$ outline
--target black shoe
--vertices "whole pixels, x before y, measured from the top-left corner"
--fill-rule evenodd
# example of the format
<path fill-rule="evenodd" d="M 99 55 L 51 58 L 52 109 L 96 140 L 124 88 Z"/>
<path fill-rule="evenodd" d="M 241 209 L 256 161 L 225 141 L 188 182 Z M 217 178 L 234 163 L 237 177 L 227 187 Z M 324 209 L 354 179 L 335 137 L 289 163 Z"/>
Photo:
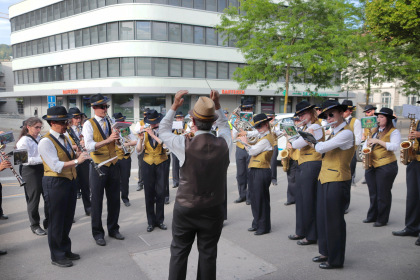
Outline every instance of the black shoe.
<path fill-rule="evenodd" d="M 272 185 L 276 186 L 277 184 L 277 180 L 272 180 L 271 183 Z"/>
<path fill-rule="evenodd" d="M 173 188 L 177 188 L 179 185 L 179 183 L 177 183 L 173 185 Z"/>
<path fill-rule="evenodd" d="M 253 232 L 257 230 L 257 228 L 252 227 L 247 229 L 249 230 L 247 231 Z"/>
<path fill-rule="evenodd" d="M 154 230 L 154 226 L 150 225 L 147 227 L 147 232 L 152 232 Z"/>
<path fill-rule="evenodd" d="M 416 240 L 415 245 L 420 246 L 420 237 Z M 7 252 L 6 251 L 6 253 L 7 253 Z"/>
<path fill-rule="evenodd" d="M 78 254 L 74 254 L 76 253 L 68 252 L 70 253 L 65 253 L 65 257 L 69 260 L 73 261 L 74 260 L 78 260 L 80 259 L 80 255 Z"/>
<path fill-rule="evenodd" d="M 322 269 L 330 269 L 341 268 L 344 266 L 335 266 L 328 264 L 330 263 L 324 262 L 322 263 L 318 266 Z"/>
<path fill-rule="evenodd" d="M 91 214 L 91 209 L 89 208 L 85 210 L 85 212 L 86 216 L 90 216 Z"/>
<path fill-rule="evenodd" d="M 81 193 L 77 193 L 77 199 L 79 199 L 83 196 L 82 195 Z"/>
<path fill-rule="evenodd" d="M 313 258 L 312 261 L 315 262 L 326 262 L 328 261 L 328 257 L 324 256 L 317 256 Z"/>
<path fill-rule="evenodd" d="M 240 198 L 240 197 L 233 202 L 235 203 L 240 203 L 246 201 L 246 198 Z"/>
<path fill-rule="evenodd" d="M 169 204 L 169 197 L 165 197 L 164 205 L 165 204 Z"/>
<path fill-rule="evenodd" d="M 109 236 L 118 240 L 124 240 L 125 238 L 123 235 L 118 232 L 117 232 L 113 234 L 109 234 Z"/>
<path fill-rule="evenodd" d="M 143 190 L 144 186 L 142 185 L 138 185 L 136 189 L 136 191 L 140 191 Z"/>
<path fill-rule="evenodd" d="M 315 244 L 317 243 L 317 241 L 311 240 L 303 241 L 305 240 L 298 240 L 297 243 L 299 245 L 303 245 L 301 246 Z"/>
<path fill-rule="evenodd" d="M 0 255 L 4 255 L 8 253 L 7 252 L 6 250 L 0 250 Z"/>
<path fill-rule="evenodd" d="M 290 205 L 295 204 L 295 202 L 288 202 L 284 203 L 285 206 L 289 206 Z"/>
<path fill-rule="evenodd" d="M 386 223 L 375 222 L 373 225 L 373 227 L 381 227 L 386 225 Z"/>
<path fill-rule="evenodd" d="M 96 239 L 95 241 L 97 245 L 101 246 L 105 246 L 106 245 L 106 241 L 102 238 L 98 238 L 100 239 Z"/>
<path fill-rule="evenodd" d="M 251 201 L 247 200 L 246 203 L 246 205 L 251 205 Z"/>
<path fill-rule="evenodd" d="M 157 226 L 162 230 L 167 230 L 167 226 L 164 224 L 162 223 Z"/>
<path fill-rule="evenodd" d="M 127 202 L 124 202 L 124 205 L 127 207 L 131 206 L 131 204 L 128 200 Z"/>
<path fill-rule="evenodd" d="M 33 233 L 39 236 L 47 235 L 46 234 L 46 232 L 40 227 L 36 227 L 38 228 L 33 228 L 32 231 Z"/>
<path fill-rule="evenodd" d="M 73 264 L 71 260 L 67 259 L 63 259 L 63 260 L 52 261 L 51 263 L 54 265 L 61 267 L 71 267 Z"/>
<path fill-rule="evenodd" d="M 364 222 L 362 223 L 372 223 L 375 221 L 373 220 L 366 219 L 362 221 Z"/>
<path fill-rule="evenodd" d="M 291 240 L 300 240 L 306 237 L 303 236 L 295 235 L 290 235 L 287 237 Z"/>
<path fill-rule="evenodd" d="M 48 221 L 49 220 L 45 219 L 43 221 L 43 226 L 46 231 L 48 228 Z"/>
<path fill-rule="evenodd" d="M 407 229 L 403 229 L 403 230 L 398 231 L 394 231 L 391 233 L 395 236 L 410 236 L 417 237 L 418 235 L 418 233 L 406 230 Z"/>
<path fill-rule="evenodd" d="M 3 214 L 1 215 L 0 216 L 0 220 L 4 220 L 8 219 L 8 216 Z"/>
<path fill-rule="evenodd" d="M 254 231 L 254 235 L 258 235 L 257 236 L 266 234 L 269 232 L 260 232 L 256 231 L 255 233 Z"/>

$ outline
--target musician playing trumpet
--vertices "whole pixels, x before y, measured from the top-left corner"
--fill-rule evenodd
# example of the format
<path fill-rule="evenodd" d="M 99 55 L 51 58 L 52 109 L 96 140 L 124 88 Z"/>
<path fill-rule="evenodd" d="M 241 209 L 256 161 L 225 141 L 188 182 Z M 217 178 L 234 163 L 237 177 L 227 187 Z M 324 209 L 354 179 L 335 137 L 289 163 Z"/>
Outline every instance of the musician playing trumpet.
<path fill-rule="evenodd" d="M 372 167 L 365 171 L 365 176 L 369 191 L 370 201 L 370 206 L 367 214 L 367 218 L 362 222 L 366 223 L 374 223 L 373 227 L 381 227 L 386 225 L 388 221 L 391 208 L 392 196 L 391 191 L 393 184 L 398 172 L 398 168 L 397 159 L 394 152 L 399 150 L 399 146 L 401 141 L 401 137 L 400 133 L 394 126 L 392 122 L 394 118 L 392 109 L 383 107 L 379 112 L 374 114 L 377 116 L 378 127 L 372 131 L 373 135 L 369 140 L 364 143 L 364 148 L 370 146 L 372 150 L 371 154 L 372 160 Z"/>

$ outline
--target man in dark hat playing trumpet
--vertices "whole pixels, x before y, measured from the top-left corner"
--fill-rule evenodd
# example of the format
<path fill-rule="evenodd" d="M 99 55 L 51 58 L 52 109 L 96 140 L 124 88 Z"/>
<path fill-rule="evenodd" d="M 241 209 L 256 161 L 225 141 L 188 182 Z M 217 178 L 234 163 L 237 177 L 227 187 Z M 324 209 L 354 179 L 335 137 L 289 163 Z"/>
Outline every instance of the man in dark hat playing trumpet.
<path fill-rule="evenodd" d="M 72 117 L 63 106 L 55 106 L 47 109 L 47 115 L 43 116 L 51 127 L 50 131 L 39 141 L 38 149 L 44 165 L 44 175 L 42 182 L 45 198 L 45 202 L 48 206 L 49 210 L 48 241 L 51 254 L 52 264 L 61 267 L 69 267 L 73 265 L 72 260 L 76 260 L 80 259 L 80 255 L 76 254 L 71 251 L 71 242 L 69 235 L 71 229 L 75 211 L 77 191 L 76 176 L 77 178 L 76 168 L 78 164 L 82 164 L 89 156 L 84 152 L 77 156 L 71 145 L 71 141 L 66 133 L 68 121 Z"/>
<path fill-rule="evenodd" d="M 105 246 L 106 242 L 104 238 L 104 230 L 102 226 L 102 214 L 103 196 L 105 191 L 107 199 L 108 212 L 107 219 L 107 227 L 109 236 L 118 240 L 123 240 L 124 236 L 120 234 L 118 222 L 120 210 L 120 175 L 119 170 L 116 165 L 117 161 L 115 142 L 120 136 L 117 130 L 112 131 L 112 124 L 107 113 L 109 99 L 101 94 L 97 94 L 90 97 L 91 105 L 94 111 L 94 117 L 88 120 L 84 125 L 82 133 L 84 137 L 86 149 L 90 154 L 94 162 L 98 164 L 108 160 L 113 159 L 99 168 L 105 176 L 100 176 L 93 168 L 91 164 L 90 168 L 91 206 L 92 235 L 97 245 L 101 246 Z"/>

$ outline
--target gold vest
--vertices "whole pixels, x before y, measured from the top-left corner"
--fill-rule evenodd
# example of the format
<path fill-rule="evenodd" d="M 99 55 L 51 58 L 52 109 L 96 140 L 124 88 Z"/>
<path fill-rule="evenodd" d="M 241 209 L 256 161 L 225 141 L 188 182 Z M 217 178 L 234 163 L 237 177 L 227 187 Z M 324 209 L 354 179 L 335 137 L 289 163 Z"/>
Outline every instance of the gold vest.
<path fill-rule="evenodd" d="M 308 145 L 300 149 L 300 156 L 298 160 L 298 165 L 302 164 L 306 162 L 313 161 L 321 161 L 322 159 L 322 155 L 315 150 L 314 148 L 309 145 Z M 323 135 L 322 138 L 318 141 L 325 141 L 325 132 L 322 128 Z M 321 126 L 321 124 L 318 120 L 314 123 L 317 124 Z"/>
<path fill-rule="evenodd" d="M 300 151 L 299 149 L 295 149 L 291 148 L 289 152 L 290 152 L 290 158 L 293 160 L 297 161 L 300 157 Z"/>
<path fill-rule="evenodd" d="M 131 156 L 131 154 L 127 155 L 124 155 L 124 151 L 119 147 L 116 144 L 115 147 L 116 155 L 118 156 L 118 160 L 130 158 Z"/>
<path fill-rule="evenodd" d="M 386 150 L 387 149 L 382 146 L 378 144 L 377 144 L 373 146 L 372 153 L 372 166 L 376 168 L 388 164 L 397 160 L 394 152 Z M 395 130 L 395 128 L 391 128 L 387 133 L 379 139 L 385 142 L 390 142 L 390 137 L 391 133 Z"/>
<path fill-rule="evenodd" d="M 350 123 L 348 124 L 350 128 L 354 135 L 354 125 L 356 118 L 352 117 Z M 355 148 L 357 148 L 357 146 L 355 143 Z"/>
<path fill-rule="evenodd" d="M 156 144 L 158 145 L 154 148 L 150 145 L 149 136 L 147 132 L 145 132 L 144 137 L 144 156 L 143 160 L 148 164 L 150 165 L 154 164 L 157 165 L 167 160 L 169 158 L 168 157 L 165 151 L 162 147 L 162 144 Z"/>
<path fill-rule="evenodd" d="M 271 151 L 265 151 L 255 156 L 251 156 L 248 168 L 270 168 L 270 163 L 273 152 L 273 150 L 269 150 Z M 269 132 L 267 135 L 258 140 L 258 142 L 264 140 L 262 139 L 267 139 L 270 143 L 270 145 L 273 141 L 273 135 Z"/>
<path fill-rule="evenodd" d="M 116 156 L 115 143 L 115 141 L 112 142 L 90 153 L 91 156 L 94 162 L 98 164 Z M 96 123 L 92 117 L 89 121 L 91 123 L 93 130 L 93 140 L 96 142 L 100 142 L 106 139 L 107 137 L 102 135 L 102 129 L 98 127 Z M 118 159 L 116 159 L 104 165 L 109 167 L 109 166 L 116 163 Z M 109 122 L 108 125 L 110 125 Z M 108 128 L 111 129 L 111 127 Z"/>
<path fill-rule="evenodd" d="M 350 164 L 355 152 L 355 148 L 354 146 L 349 149 L 345 150 L 341 150 L 339 147 L 325 153 L 322 159 L 322 165 L 318 179 L 320 180 L 321 184 L 331 182 L 346 181 L 351 179 L 351 175 Z M 338 132 L 337 135 L 344 130 L 350 130 L 350 128 L 347 124 L 343 129 Z M 353 136 L 353 142 L 354 140 L 354 134 Z"/>
<path fill-rule="evenodd" d="M 244 145 L 242 143 L 238 142 L 236 142 L 236 146 L 241 149 L 245 149 Z"/>
<path fill-rule="evenodd" d="M 75 167 L 62 169 L 61 173 L 54 172 L 46 163 L 43 159 L 44 172 L 44 176 L 55 177 L 59 177 L 68 178 L 66 179 L 72 180 L 76 179 L 77 175 L 76 169 Z M 56 149 L 59 161 L 67 162 L 73 159 L 68 157 L 67 151 L 62 148 L 56 141 L 56 139 L 54 139 L 50 133 L 48 133 L 42 137 L 48 138 L 54 145 Z"/>
<path fill-rule="evenodd" d="M 417 138 L 415 139 L 414 140 L 414 147 L 413 145 L 415 156 L 416 156 L 416 160 L 419 161 L 420 161 L 420 154 L 418 153 L 419 151 L 419 142 Z M 416 130 L 419 124 L 419 121 L 418 120 L 415 124 L 415 125 Z"/>

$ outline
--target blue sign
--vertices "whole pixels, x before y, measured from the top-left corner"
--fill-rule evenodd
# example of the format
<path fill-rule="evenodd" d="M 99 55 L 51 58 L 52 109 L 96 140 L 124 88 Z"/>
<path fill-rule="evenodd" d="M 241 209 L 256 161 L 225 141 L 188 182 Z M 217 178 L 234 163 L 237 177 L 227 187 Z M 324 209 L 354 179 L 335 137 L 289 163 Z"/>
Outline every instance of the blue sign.
<path fill-rule="evenodd" d="M 48 108 L 50 108 L 56 106 L 56 103 L 48 103 Z"/>
<path fill-rule="evenodd" d="M 47 96 L 48 103 L 56 103 L 56 96 Z"/>

